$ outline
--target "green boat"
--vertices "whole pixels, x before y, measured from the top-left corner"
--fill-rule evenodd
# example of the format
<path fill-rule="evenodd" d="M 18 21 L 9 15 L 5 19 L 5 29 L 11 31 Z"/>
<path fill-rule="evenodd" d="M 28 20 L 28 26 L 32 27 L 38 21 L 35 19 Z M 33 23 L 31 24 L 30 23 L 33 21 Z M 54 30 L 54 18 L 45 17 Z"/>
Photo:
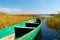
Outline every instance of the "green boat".
<path fill-rule="evenodd" d="M 0 39 L 5 37 L 14 33 L 15 35 L 15 40 L 40 40 L 41 38 L 41 20 L 38 18 L 34 18 L 34 19 L 22 22 L 18 24 L 13 25 L 9 27 L 5 28 L 1 30 L 0 31 Z"/>

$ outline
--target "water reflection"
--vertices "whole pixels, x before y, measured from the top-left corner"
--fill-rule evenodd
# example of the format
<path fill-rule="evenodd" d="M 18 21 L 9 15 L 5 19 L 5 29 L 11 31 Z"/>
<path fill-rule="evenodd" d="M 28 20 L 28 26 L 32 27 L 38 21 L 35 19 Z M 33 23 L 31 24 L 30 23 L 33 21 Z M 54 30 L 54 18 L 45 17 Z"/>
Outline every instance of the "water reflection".
<path fill-rule="evenodd" d="M 41 26 L 42 34 L 42 40 L 51 40 L 55 39 L 59 37 L 60 39 L 60 34 L 57 34 L 59 33 L 55 30 L 51 29 L 48 28 L 46 24 L 46 20 L 45 19 L 42 23 L 42 28 Z"/>

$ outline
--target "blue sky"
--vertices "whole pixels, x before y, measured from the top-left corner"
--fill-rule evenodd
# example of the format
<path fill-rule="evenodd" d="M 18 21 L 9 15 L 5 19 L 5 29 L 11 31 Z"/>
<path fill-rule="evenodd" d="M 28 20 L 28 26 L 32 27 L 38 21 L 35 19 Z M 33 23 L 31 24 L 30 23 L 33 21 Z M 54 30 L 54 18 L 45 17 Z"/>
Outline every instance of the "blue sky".
<path fill-rule="evenodd" d="M 18 13 L 36 13 L 40 14 L 38 13 L 43 14 L 41 13 L 45 14 L 46 12 L 46 14 L 50 13 L 54 13 L 58 11 L 60 11 L 60 0 L 0 0 L 0 11 L 12 12 L 12 11 Z M 8 11 L 8 10 L 9 10 L 10 11 Z"/>

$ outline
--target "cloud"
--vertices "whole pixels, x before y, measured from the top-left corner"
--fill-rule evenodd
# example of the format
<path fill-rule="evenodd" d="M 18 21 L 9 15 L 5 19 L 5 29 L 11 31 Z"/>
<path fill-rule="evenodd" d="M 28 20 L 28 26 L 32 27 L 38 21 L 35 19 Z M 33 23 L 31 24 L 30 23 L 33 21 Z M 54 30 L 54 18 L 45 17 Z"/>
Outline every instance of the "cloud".
<path fill-rule="evenodd" d="M 28 12 L 27 10 L 25 13 L 29 13 L 36 14 L 58 14 L 57 10 L 33 10 Z"/>
<path fill-rule="evenodd" d="M 50 10 L 52 11 L 48 10 L 23 10 L 19 8 L 0 8 L 0 11 L 5 12 L 12 14 L 22 14 L 20 13 L 29 14 L 53 14 L 51 13 L 55 14 L 59 14 L 57 12 L 57 10 Z"/>
<path fill-rule="evenodd" d="M 2 12 L 13 13 L 18 13 L 22 12 L 22 9 L 18 8 L 0 8 L 1 13 Z"/>

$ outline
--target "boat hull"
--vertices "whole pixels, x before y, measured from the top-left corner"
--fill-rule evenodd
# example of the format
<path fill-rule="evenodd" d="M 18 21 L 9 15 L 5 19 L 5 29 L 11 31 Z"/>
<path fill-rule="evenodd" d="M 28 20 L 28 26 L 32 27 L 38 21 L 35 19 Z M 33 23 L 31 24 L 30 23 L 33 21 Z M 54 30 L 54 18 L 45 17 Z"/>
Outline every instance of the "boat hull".
<path fill-rule="evenodd" d="M 0 39 L 5 37 L 14 33 L 15 35 L 15 27 L 20 27 L 18 28 L 26 27 L 26 22 L 28 21 L 26 21 L 15 25 L 13 25 L 7 28 L 3 28 L 5 29 L 0 30 Z M 31 31 L 24 35 L 16 39 L 15 37 L 15 40 L 33 40 L 34 39 L 35 40 L 35 38 L 37 35 L 38 34 L 40 35 L 41 34 L 40 30 L 41 30 L 41 22 L 38 26 Z M 39 39 L 38 37 L 37 39 Z M 33 19 L 33 21 L 34 21 L 34 20 Z M 3 34 L 3 32 L 4 32 L 4 33 Z M 40 33 L 39 33 L 39 32 L 40 32 Z"/>

